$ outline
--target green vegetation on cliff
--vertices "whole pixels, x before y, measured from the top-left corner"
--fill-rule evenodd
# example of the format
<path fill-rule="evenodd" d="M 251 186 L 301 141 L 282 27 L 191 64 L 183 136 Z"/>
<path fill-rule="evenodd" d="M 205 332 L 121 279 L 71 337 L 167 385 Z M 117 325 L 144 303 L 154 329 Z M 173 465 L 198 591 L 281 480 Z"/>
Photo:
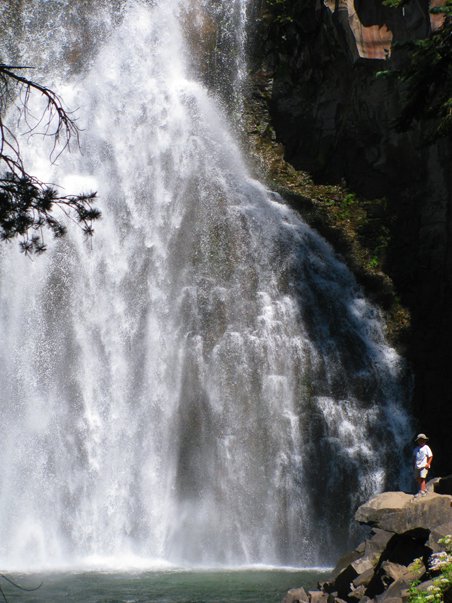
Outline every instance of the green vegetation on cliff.
<path fill-rule="evenodd" d="M 403 88 L 403 97 L 400 113 L 395 125 L 401 131 L 406 131 L 413 126 L 413 122 L 423 120 L 433 122 L 431 137 L 451 136 L 452 132 L 452 0 L 446 0 L 445 6 L 432 8 L 430 12 L 444 15 L 444 23 L 439 29 L 426 38 L 418 40 L 411 40 L 397 45 L 409 53 L 406 63 L 400 69 L 392 69 L 376 74 L 397 79 Z M 384 5 L 397 8 L 407 4 L 407 0 L 383 0 Z"/>
<path fill-rule="evenodd" d="M 445 549 L 442 552 L 436 553 L 432 556 L 430 567 L 431 571 L 435 572 L 436 576 L 432 579 L 430 584 L 425 588 L 419 588 L 420 581 L 414 582 L 409 590 L 409 594 L 408 603 L 443 603 L 445 600 L 445 593 L 452 593 L 452 536 L 448 535 L 437 542 Z"/>
<path fill-rule="evenodd" d="M 387 318 L 388 336 L 395 345 L 403 345 L 410 323 L 409 314 L 399 301 L 392 282 L 383 269 L 390 240 L 389 224 L 391 220 L 390 208 L 385 197 L 369 200 L 360 198 L 343 184 L 338 185 L 316 183 L 307 172 L 295 169 L 284 157 L 284 147 L 276 141 L 269 111 L 270 99 L 266 87 L 269 81 L 261 74 L 254 78 L 253 92 L 249 97 L 246 107 L 245 124 L 250 154 L 259 177 L 266 181 L 271 188 L 279 193 L 292 207 L 300 212 L 305 220 L 326 238 L 343 257 L 371 299 L 383 309 Z"/>

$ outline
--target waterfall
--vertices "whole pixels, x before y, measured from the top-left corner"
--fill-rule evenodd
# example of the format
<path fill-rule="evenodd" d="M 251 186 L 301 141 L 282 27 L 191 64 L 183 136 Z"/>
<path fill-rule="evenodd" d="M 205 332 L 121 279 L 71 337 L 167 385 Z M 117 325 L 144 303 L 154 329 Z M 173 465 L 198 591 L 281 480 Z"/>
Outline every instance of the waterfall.
<path fill-rule="evenodd" d="M 51 63 L 57 70 L 45 82 L 58 88 L 69 107 L 78 107 L 82 152 L 62 155 L 55 166 L 49 164 L 44 142 L 32 139 L 22 144 L 29 171 L 74 193 L 97 189 L 103 216 L 89 244 L 77 227 L 71 227 L 65 240 L 49 241 L 47 254 L 32 261 L 20 254 L 15 244 L 0 246 L 0 401 L 2 412 L 2 470 L 0 474 L 0 567 L 21 568 L 104 565 L 316 565 L 330 563 L 350 536 L 350 521 L 357 503 L 387 485 L 397 483 L 409 422 L 404 408 L 406 396 L 401 359 L 385 340 L 383 322 L 333 249 L 276 195 L 251 177 L 221 106 L 195 70 L 188 15 L 193 7 L 209 11 L 212 19 L 224 18 L 215 0 L 158 0 L 92 4 L 80 0 L 72 14 L 68 2 L 34 0 L 22 15 L 26 25 L 17 51 L 21 59 Z M 234 91 L 240 90 L 244 63 L 235 57 Z M 231 0 L 222 4 L 244 19 L 246 3 Z M 51 21 L 54 39 L 38 35 Z M 85 38 L 73 23 L 83 23 Z M 243 28 L 236 49 L 243 46 Z M 87 50 L 80 55 L 80 38 Z"/>

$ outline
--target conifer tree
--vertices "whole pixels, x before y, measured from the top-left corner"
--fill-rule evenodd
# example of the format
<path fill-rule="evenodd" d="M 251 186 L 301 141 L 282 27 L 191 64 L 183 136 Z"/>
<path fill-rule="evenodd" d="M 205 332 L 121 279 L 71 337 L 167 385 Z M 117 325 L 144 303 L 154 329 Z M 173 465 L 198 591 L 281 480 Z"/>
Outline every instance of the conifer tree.
<path fill-rule="evenodd" d="M 27 126 L 29 133 L 40 133 L 53 139 L 53 147 L 51 158 L 55 160 L 73 145 L 79 146 L 79 129 L 70 112 L 64 107 L 62 99 L 55 91 L 30 79 L 23 74 L 26 67 L 0 64 L 0 241 L 19 240 L 21 250 L 26 254 L 40 254 L 46 250 L 43 233 L 46 229 L 51 231 L 55 237 L 65 236 L 66 227 L 56 209 L 79 224 L 85 234 L 89 236 L 93 234 L 93 221 L 100 219 L 100 212 L 94 205 L 96 193 L 78 194 L 71 195 L 61 194 L 56 186 L 47 184 L 29 173 L 23 161 L 19 140 L 5 121 L 5 112 L 12 102 L 18 102 L 20 109 L 20 122 Z M 45 101 L 43 112 L 38 118 L 30 116 L 29 101 L 32 94 L 41 95 Z"/>

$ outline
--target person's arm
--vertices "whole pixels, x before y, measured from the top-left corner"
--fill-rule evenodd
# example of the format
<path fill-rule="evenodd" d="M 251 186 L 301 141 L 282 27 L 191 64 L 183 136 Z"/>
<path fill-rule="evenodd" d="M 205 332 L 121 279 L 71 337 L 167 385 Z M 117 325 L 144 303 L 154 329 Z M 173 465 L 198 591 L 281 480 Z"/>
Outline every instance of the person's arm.
<path fill-rule="evenodd" d="M 430 469 L 431 463 L 433 458 L 433 454 L 430 454 L 432 455 L 427 457 L 426 466 L 427 469 Z"/>

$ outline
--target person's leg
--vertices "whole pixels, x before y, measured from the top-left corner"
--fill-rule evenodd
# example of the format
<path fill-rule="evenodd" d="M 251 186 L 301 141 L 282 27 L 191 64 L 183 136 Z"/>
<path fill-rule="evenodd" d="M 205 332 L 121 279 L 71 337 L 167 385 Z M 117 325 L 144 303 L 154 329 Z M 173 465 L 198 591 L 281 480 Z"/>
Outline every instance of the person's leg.
<path fill-rule="evenodd" d="M 416 477 L 416 480 L 418 484 L 419 488 L 418 494 L 415 496 L 423 496 L 427 494 L 426 483 L 427 470 L 422 470 L 420 471 L 419 471 Z"/>

